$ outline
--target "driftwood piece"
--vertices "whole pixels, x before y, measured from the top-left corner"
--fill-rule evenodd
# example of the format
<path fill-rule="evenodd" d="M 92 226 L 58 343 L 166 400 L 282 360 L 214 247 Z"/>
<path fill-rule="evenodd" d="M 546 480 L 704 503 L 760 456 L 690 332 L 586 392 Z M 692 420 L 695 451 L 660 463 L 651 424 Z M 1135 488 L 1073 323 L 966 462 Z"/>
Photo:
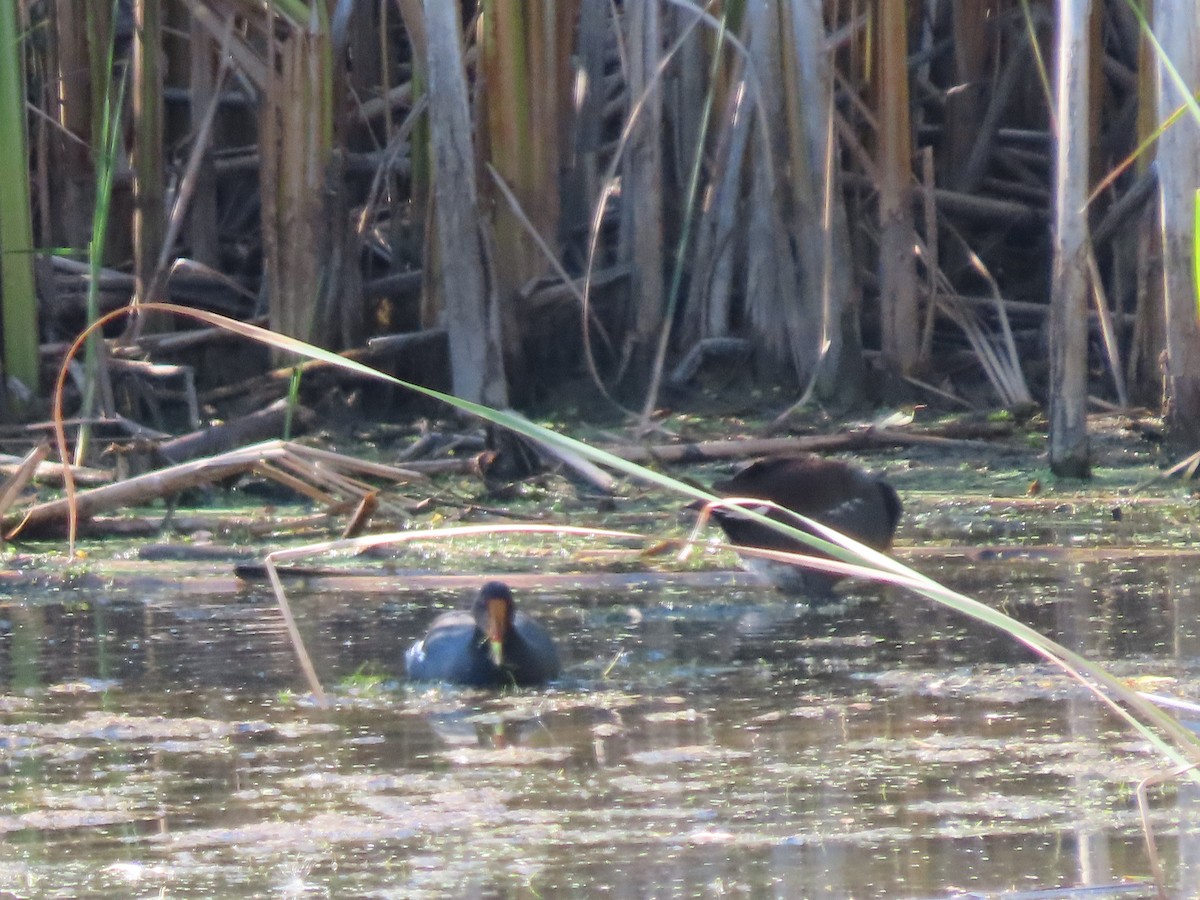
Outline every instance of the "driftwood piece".
<path fill-rule="evenodd" d="M 780 438 L 765 438 L 734 440 L 719 440 L 696 443 L 647 446 L 627 444 L 604 446 L 604 450 L 632 462 L 702 463 L 780 454 L 864 449 L 892 446 L 925 445 L 978 449 L 1005 450 L 986 441 L 944 436 L 939 434 L 901 431 L 885 428 L 864 428 L 835 434 Z M 995 437 L 994 425 L 981 426 L 977 434 Z"/>
<path fill-rule="evenodd" d="M 422 269 L 408 272 L 396 273 L 384 276 L 365 282 L 363 286 L 363 294 L 366 299 L 379 299 L 385 297 L 414 295 L 419 293 L 423 285 L 424 274 Z"/>
<path fill-rule="evenodd" d="M 989 442 L 1012 434 L 1012 426 L 1004 423 L 952 423 L 920 432 L 871 427 L 838 433 L 795 437 L 718 440 L 694 443 L 649 445 L 618 443 L 602 444 L 598 448 L 631 462 L 685 464 L 744 459 L 775 454 L 846 451 L 899 446 L 939 446 L 1007 452 L 1026 452 L 1022 447 L 1010 448 Z M 424 476 L 480 474 L 478 456 L 445 459 L 404 461 L 404 467 Z"/>
<path fill-rule="evenodd" d="M 110 355 L 107 360 L 111 377 L 126 376 L 129 384 L 146 405 L 152 409 L 157 423 L 161 425 L 160 399 L 182 396 L 187 408 L 189 425 L 193 428 L 200 428 L 199 405 L 196 392 L 194 368 L 189 365 L 157 363 L 139 359 L 127 359 Z M 170 381 L 178 381 L 178 391 L 171 391 L 167 386 Z"/>
<path fill-rule="evenodd" d="M 315 537 L 325 536 L 341 525 L 343 517 L 352 512 L 353 504 L 340 504 L 336 508 L 315 513 L 293 514 L 278 511 L 266 512 L 253 516 L 224 513 L 196 513 L 185 515 L 98 515 L 93 519 L 80 523 L 79 534 L 86 537 L 101 538 L 121 537 L 125 538 L 152 537 L 168 533 L 188 535 L 198 532 L 235 533 L 255 539 L 264 539 L 274 535 L 285 535 L 290 538 L 309 533 Z"/>
<path fill-rule="evenodd" d="M 616 486 L 615 478 L 597 465 L 574 451 L 561 446 L 503 429 L 489 428 L 487 444 L 493 452 L 490 459 L 486 453 L 480 459 L 480 469 L 486 480 L 498 477 L 503 480 L 523 478 L 542 467 L 551 468 L 557 467 L 565 469 L 572 480 L 581 481 L 604 494 L 611 494 Z M 505 465 L 496 465 L 504 457 L 515 470 L 514 475 L 501 475 L 500 471 Z M 520 457 L 523 453 L 532 457 L 523 464 L 512 457 Z M 525 417 L 513 410 L 507 410 L 508 414 L 528 422 Z"/>
<path fill-rule="evenodd" d="M 458 457 L 442 459 L 405 461 L 404 467 L 419 475 L 428 477 L 446 475 L 478 475 L 480 471 L 478 454 L 467 457 Z"/>
<path fill-rule="evenodd" d="M 160 441 L 169 438 L 170 434 L 147 427 L 120 415 L 73 418 L 65 419 L 62 423 L 63 427 L 68 430 L 82 426 L 88 426 L 96 439 L 117 439 L 121 437 L 151 441 Z M 53 433 L 56 423 L 48 420 L 20 426 L 0 428 L 0 438 L 26 438 L 35 433 Z"/>
<path fill-rule="evenodd" d="M 873 445 L 887 445 L 895 441 L 881 440 L 872 432 L 860 431 L 828 435 L 817 435 L 800 437 L 717 440 L 697 443 L 644 446 L 631 444 L 605 446 L 605 450 L 632 462 L 700 463 L 778 454 L 855 449 Z"/>
<path fill-rule="evenodd" d="M 370 121 L 396 109 L 411 105 L 413 93 L 412 81 L 406 81 L 396 86 L 391 88 L 382 96 L 363 100 L 352 106 L 350 113 L 357 125 Z"/>
<path fill-rule="evenodd" d="M 938 188 L 933 191 L 939 210 L 986 222 L 1003 224 L 1007 226 L 1022 225 L 1035 225 L 1044 223 L 1049 216 L 1048 210 L 1012 200 L 968 194 L 943 188 Z M 875 185 L 869 178 L 855 173 L 842 173 L 842 180 L 854 186 L 870 189 Z M 926 188 L 917 183 L 913 188 L 914 202 L 921 202 Z"/>
<path fill-rule="evenodd" d="M 288 401 L 282 398 L 262 410 L 224 423 L 190 433 L 162 443 L 158 449 L 165 460 L 176 464 L 201 457 L 212 456 L 249 443 L 261 442 L 281 435 L 287 417 Z M 312 422 L 313 412 L 303 407 L 297 407 L 293 421 L 293 428 L 305 428 Z"/>
<path fill-rule="evenodd" d="M 513 588 L 525 590 L 540 589 L 564 590 L 579 589 L 625 591 L 643 588 L 688 587 L 722 587 L 768 591 L 774 590 L 770 585 L 750 573 L 736 570 L 723 570 L 684 572 L 658 572 L 652 571 L 618 572 L 554 573 L 549 572 L 454 575 L 433 572 L 391 571 L 381 575 L 378 565 L 368 569 L 340 569 L 322 566 L 290 565 L 278 567 L 276 571 L 282 579 L 306 579 L 311 587 L 319 586 L 322 591 L 343 589 L 357 593 L 389 593 L 432 590 L 477 588 L 482 578 L 501 578 Z M 269 580 L 265 564 L 258 562 L 243 562 L 234 565 L 235 577 L 246 582 L 261 582 Z"/>
<path fill-rule="evenodd" d="M 1154 198 L 1158 187 L 1158 169 L 1153 163 L 1108 209 L 1092 231 L 1092 242 L 1094 247 L 1100 247 L 1124 226 L 1141 212 L 1147 202 Z"/>
<path fill-rule="evenodd" d="M 241 339 L 224 328 L 208 327 L 166 333 L 144 334 L 139 338 L 138 346 L 151 353 L 159 353 L 178 352 L 212 342 L 239 340 Z M 266 316 L 245 319 L 245 323 L 267 327 L 268 321 Z"/>
<path fill-rule="evenodd" d="M 408 467 L 398 467 L 350 457 L 335 452 L 302 445 L 286 444 L 303 457 L 313 461 L 320 462 L 362 475 L 402 482 L 426 480 L 424 475 Z"/>
<path fill-rule="evenodd" d="M 713 359 L 731 360 L 739 367 L 747 367 L 752 363 L 753 348 L 750 342 L 742 338 L 726 337 L 710 337 L 701 339 L 691 347 L 683 358 L 676 366 L 668 379 L 667 383 L 677 387 L 684 387 Z"/>
<path fill-rule="evenodd" d="M 445 329 L 432 328 L 419 331 L 385 335 L 371 338 L 367 341 L 367 351 L 371 353 L 378 353 L 385 354 L 411 350 L 423 344 L 441 342 L 444 346 L 448 340 L 448 335 Z"/>
<path fill-rule="evenodd" d="M 1009 299 L 999 301 L 1008 313 L 1013 314 L 1035 316 L 1043 318 L 1048 316 L 1050 308 L 1048 304 L 1035 302 Z M 999 302 L 993 297 L 983 297 L 951 293 L 942 293 L 939 298 L 944 297 L 953 302 L 981 308 L 996 309 Z M 1136 318 L 1133 313 L 1116 313 L 1114 319 L 1124 324 L 1132 324 Z M 1089 313 L 1089 319 L 1096 319 L 1098 314 L 1092 309 Z"/>
<path fill-rule="evenodd" d="M 88 263 L 55 255 L 49 259 L 54 273 L 74 277 L 80 280 L 79 290 L 85 291 L 91 275 L 91 269 Z M 97 285 L 102 290 L 116 290 L 131 293 L 135 290 L 135 279 L 133 275 L 108 268 L 101 268 Z"/>

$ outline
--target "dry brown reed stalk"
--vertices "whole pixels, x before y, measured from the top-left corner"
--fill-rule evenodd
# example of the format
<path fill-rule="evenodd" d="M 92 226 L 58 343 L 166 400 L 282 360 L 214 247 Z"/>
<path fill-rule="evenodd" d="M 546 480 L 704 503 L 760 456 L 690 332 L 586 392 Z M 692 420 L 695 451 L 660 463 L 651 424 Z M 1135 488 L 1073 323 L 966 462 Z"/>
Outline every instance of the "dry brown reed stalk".
<path fill-rule="evenodd" d="M 1168 772 L 1149 776 L 1139 782 L 1135 792 L 1148 860 L 1158 900 L 1170 900 L 1166 888 L 1166 880 L 1151 822 L 1147 792 L 1150 787 L 1174 779 L 1195 769 L 1197 764 L 1193 763 L 1175 768 Z"/>
<path fill-rule="evenodd" d="M 48 442 L 43 441 L 27 453 L 14 473 L 8 476 L 0 488 L 0 519 L 2 519 L 21 493 L 34 477 L 40 464 L 45 460 L 49 453 L 50 447 Z"/>

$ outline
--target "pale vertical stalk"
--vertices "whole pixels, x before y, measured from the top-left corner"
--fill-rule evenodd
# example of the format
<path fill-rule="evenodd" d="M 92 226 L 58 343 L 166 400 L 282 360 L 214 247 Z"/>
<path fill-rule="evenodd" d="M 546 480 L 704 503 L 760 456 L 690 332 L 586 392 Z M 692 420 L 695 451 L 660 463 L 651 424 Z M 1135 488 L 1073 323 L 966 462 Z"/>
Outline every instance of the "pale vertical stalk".
<path fill-rule="evenodd" d="M 77 73 L 91 71 L 95 74 L 94 57 L 108 58 L 97 45 L 107 45 L 107 30 L 100 31 L 101 23 L 107 28 L 109 4 L 98 0 L 55 0 L 53 18 L 53 95 L 49 113 L 60 127 L 52 131 L 50 143 L 52 157 L 48 171 L 51 193 L 49 200 L 53 214 L 49 225 L 54 243 L 81 249 L 87 246 L 91 229 L 96 177 L 90 147 L 100 121 L 97 98 L 102 98 L 106 75 L 101 67 L 98 78 L 79 78 Z"/>
<path fill-rule="evenodd" d="M 729 333 L 737 242 L 734 238 L 737 221 L 744 161 L 751 135 L 753 115 L 743 80 L 741 89 L 735 92 L 721 91 L 727 99 L 719 140 L 715 141 L 713 182 L 706 188 L 691 269 L 689 293 L 684 311 L 682 341 L 691 343 L 701 338 L 724 337 Z M 729 66 L 720 68 L 729 78 Z M 738 74 L 744 62 L 739 59 Z"/>
<path fill-rule="evenodd" d="M 824 47 L 825 27 L 820 0 L 793 0 L 788 4 L 797 76 L 794 93 L 799 106 L 813 180 L 812 194 L 818 201 L 817 209 L 805 212 L 819 228 L 820 274 L 818 285 L 822 320 L 821 356 L 817 390 L 824 398 L 856 392 L 860 386 L 848 383 L 848 373 L 862 371 L 861 343 L 857 313 L 860 306 L 856 293 L 856 280 L 850 250 L 850 234 L 844 200 L 836 175 L 836 143 L 833 132 L 833 80 L 829 55 Z"/>
<path fill-rule="evenodd" d="M 751 82 L 758 96 L 754 115 L 761 117 L 750 147 L 749 198 L 744 236 L 745 270 L 745 308 L 754 338 L 762 351 L 760 359 L 786 377 L 792 373 L 807 381 L 817 356 L 819 321 L 816 304 L 820 288 L 810 289 L 809 277 L 818 274 L 817 268 L 802 266 L 799 257 L 809 254 L 814 261 L 820 258 L 820 238 L 812 245 L 802 230 L 803 217 L 817 218 L 808 175 L 791 180 L 787 173 L 810 168 L 802 143 L 796 139 L 795 119 L 789 107 L 789 82 L 795 81 L 791 63 L 786 58 L 777 5 L 755 1 L 745 10 L 749 69 L 760 74 Z"/>
<path fill-rule="evenodd" d="M 892 375 L 908 374 L 915 367 L 920 354 L 919 331 L 920 326 L 914 253 L 911 158 L 912 137 L 911 132 L 907 59 L 907 2 L 903 0 L 876 0 L 877 44 L 877 70 L 875 74 L 877 88 L 880 244 L 879 263 L 881 284 L 882 350 L 886 367 Z"/>
<path fill-rule="evenodd" d="M 190 258 L 206 265 L 216 266 L 219 256 L 218 213 L 217 205 L 216 178 L 210 154 L 205 151 L 197 161 L 195 193 L 189 210 L 186 226 L 186 241 L 190 247 Z M 217 100 L 218 83 L 217 42 L 207 29 L 193 19 L 190 32 L 191 40 L 189 89 L 190 99 L 189 109 L 192 132 L 199 132 Z M 222 46 L 221 53 L 228 52 Z"/>
<path fill-rule="evenodd" d="M 0 318 L 3 324 L 3 368 L 5 373 L 18 379 L 36 395 L 39 378 L 39 344 L 37 299 L 35 287 L 27 138 L 24 97 L 23 54 L 18 36 L 19 4 L 14 0 L 1 0 L 0 5 L 0 157 L 9 172 L 0 177 L 0 250 L 3 254 L 0 266 Z"/>
<path fill-rule="evenodd" d="M 165 163 L 163 152 L 163 94 L 162 17 L 161 0 L 136 0 L 134 7 L 133 99 L 134 151 L 132 155 L 134 170 L 134 210 L 133 221 L 135 300 L 159 299 L 146 296 L 153 280 L 163 242 L 165 227 L 164 193 Z"/>
<path fill-rule="evenodd" d="M 483 0 L 480 36 L 480 101 L 477 108 L 480 124 L 476 150 L 493 165 L 513 191 L 533 227 L 552 242 L 556 236 L 543 227 L 557 217 L 545 215 L 550 187 L 539 171 L 539 144 L 555 136 L 536 133 L 534 104 L 547 86 L 534 81 L 531 75 L 536 66 L 540 41 L 529 39 L 540 3 L 523 0 Z M 505 346 L 505 369 L 519 386 L 524 375 L 523 328 L 526 324 L 515 308 L 517 292 L 541 269 L 541 258 L 518 217 L 507 203 L 488 196 L 490 184 L 486 182 L 482 189 L 487 200 L 496 250 L 494 258 L 495 288 Z"/>
<path fill-rule="evenodd" d="M 1087 258 L 1088 238 L 1086 214 L 1088 158 L 1089 73 L 1087 41 L 1091 0 L 1061 0 L 1057 7 L 1056 92 L 1055 193 L 1050 327 L 1049 454 L 1052 471 L 1061 476 L 1086 477 L 1091 473 L 1086 414 L 1088 316 L 1087 311 Z"/>
<path fill-rule="evenodd" d="M 90 47 L 91 69 L 103 75 L 92 94 L 93 120 L 90 132 L 96 143 L 97 155 L 91 229 L 87 243 L 89 274 L 86 304 L 87 322 L 94 323 L 99 317 L 99 281 L 110 224 L 112 198 L 122 131 L 120 125 L 128 82 L 128 70 L 124 67 L 113 84 L 115 41 L 114 14 L 117 9 L 117 0 L 113 1 L 107 16 L 100 14 L 107 4 L 99 3 L 89 9 L 89 28 L 104 22 L 104 30 L 90 31 L 93 41 Z M 111 387 L 103 361 L 105 347 L 100 334 L 92 332 L 86 340 L 84 385 L 80 406 L 81 416 L 91 416 L 99 388 L 102 407 L 109 412 L 112 408 Z M 75 447 L 75 464 L 79 466 L 86 459 L 90 443 L 90 427 L 85 424 L 80 428 Z"/>
<path fill-rule="evenodd" d="M 626 149 L 622 179 L 622 256 L 633 263 L 631 320 L 633 344 L 641 363 L 634 366 L 638 377 L 645 373 L 653 340 L 664 324 L 662 162 L 662 99 L 655 74 L 661 55 L 660 5 L 658 0 L 629 0 L 624 12 L 629 52 L 628 86 L 631 98 L 641 98 L 641 108 L 636 110 L 637 120 Z"/>
<path fill-rule="evenodd" d="M 487 284 L 479 222 L 474 150 L 471 140 L 471 122 L 457 4 L 439 0 L 424 0 L 426 36 L 428 42 L 429 110 L 433 166 L 433 193 L 436 240 L 436 285 L 441 294 L 444 323 L 448 333 L 453 391 L 458 397 L 496 407 L 508 406 L 508 391 L 504 374 L 495 296 Z"/>
<path fill-rule="evenodd" d="M 1200 324 L 1195 276 L 1197 191 L 1200 186 L 1200 122 L 1187 114 L 1165 130 L 1159 139 L 1158 150 L 1165 308 L 1165 416 L 1169 440 L 1180 449 L 1193 450 L 1200 445 Z M 1165 59 L 1159 60 L 1158 116 L 1163 121 L 1185 100 L 1181 87 L 1194 92 L 1200 85 L 1200 22 L 1194 4 L 1162 2 L 1155 4 L 1153 28 Z M 1178 85 L 1163 69 L 1172 64 L 1184 85 Z"/>
<path fill-rule="evenodd" d="M 329 24 L 324 4 L 317 0 L 304 24 L 292 24 L 278 18 L 271 26 L 289 29 L 285 38 L 272 41 L 268 49 L 270 57 L 260 111 L 260 144 L 262 155 L 264 269 L 268 287 L 271 327 L 283 334 L 332 344 L 337 338 L 318 326 L 320 299 L 338 295 L 331 260 L 333 243 L 332 229 L 346 224 L 329 222 L 328 191 L 337 187 L 329 182 L 333 140 Z"/>

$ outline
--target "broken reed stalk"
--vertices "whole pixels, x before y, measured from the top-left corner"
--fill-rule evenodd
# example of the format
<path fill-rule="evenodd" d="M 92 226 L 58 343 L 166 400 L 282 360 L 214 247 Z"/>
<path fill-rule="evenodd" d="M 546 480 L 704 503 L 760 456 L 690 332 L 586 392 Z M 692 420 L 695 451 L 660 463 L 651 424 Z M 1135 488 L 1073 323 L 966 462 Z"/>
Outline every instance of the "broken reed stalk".
<path fill-rule="evenodd" d="M 49 453 L 49 443 L 43 440 L 25 456 L 16 470 L 8 477 L 0 488 L 0 520 L 4 516 L 20 494 L 33 478 L 41 464 Z"/>
<path fill-rule="evenodd" d="M 321 450 L 313 458 L 306 455 L 301 446 L 278 440 L 272 440 L 204 459 L 189 461 L 110 484 L 31 507 L 5 536 L 10 539 L 25 531 L 51 527 L 65 520 L 88 518 L 100 513 L 139 505 L 201 485 L 215 482 L 248 472 L 256 472 L 329 507 L 348 502 L 356 503 L 374 490 L 372 486 L 343 475 L 342 471 L 363 472 L 401 482 L 421 480 L 423 476 L 394 467 L 362 461 Z"/>
<path fill-rule="evenodd" d="M 1174 779 L 1194 768 L 1195 764 L 1178 767 L 1168 772 L 1152 775 L 1140 781 L 1135 791 L 1148 861 L 1158 900 L 1170 900 L 1166 889 L 1166 880 L 1150 820 L 1147 791 L 1150 786 Z"/>

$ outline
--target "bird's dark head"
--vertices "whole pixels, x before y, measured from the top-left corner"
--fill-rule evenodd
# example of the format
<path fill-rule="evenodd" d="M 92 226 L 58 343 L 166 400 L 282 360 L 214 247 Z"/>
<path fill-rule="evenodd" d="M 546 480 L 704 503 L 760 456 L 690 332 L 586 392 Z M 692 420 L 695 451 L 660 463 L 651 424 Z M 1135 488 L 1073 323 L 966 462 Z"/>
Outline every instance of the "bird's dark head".
<path fill-rule="evenodd" d="M 478 627 L 486 637 L 492 662 L 498 667 L 503 666 L 503 643 L 512 628 L 514 615 L 513 611 L 514 603 L 511 591 L 507 585 L 498 581 L 490 581 L 483 585 L 473 607 L 473 614 Z"/>

